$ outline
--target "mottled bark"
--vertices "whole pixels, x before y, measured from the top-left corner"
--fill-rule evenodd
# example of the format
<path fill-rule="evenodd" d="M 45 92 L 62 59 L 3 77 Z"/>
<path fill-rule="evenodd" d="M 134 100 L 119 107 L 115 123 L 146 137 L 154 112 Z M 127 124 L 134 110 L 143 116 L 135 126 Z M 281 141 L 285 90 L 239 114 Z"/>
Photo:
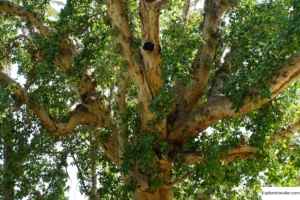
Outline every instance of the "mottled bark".
<path fill-rule="evenodd" d="M 160 33 L 160 13 L 163 5 L 167 3 L 167 0 L 153 1 L 141 0 L 139 4 L 139 12 L 141 21 L 142 39 L 143 43 L 142 44 L 141 52 L 143 60 L 144 77 L 146 81 L 151 93 L 152 99 L 156 97 L 159 93 L 163 85 L 162 71 L 161 64 L 161 56 Z M 142 126 L 144 131 L 153 132 L 153 128 L 149 127 L 149 123 L 155 119 L 156 115 L 150 111 L 145 113 L 141 113 L 142 117 Z M 164 139 L 166 136 L 166 121 L 165 119 L 156 123 L 154 127 L 160 134 Z M 149 110 L 149 107 L 144 107 L 144 110 Z"/>

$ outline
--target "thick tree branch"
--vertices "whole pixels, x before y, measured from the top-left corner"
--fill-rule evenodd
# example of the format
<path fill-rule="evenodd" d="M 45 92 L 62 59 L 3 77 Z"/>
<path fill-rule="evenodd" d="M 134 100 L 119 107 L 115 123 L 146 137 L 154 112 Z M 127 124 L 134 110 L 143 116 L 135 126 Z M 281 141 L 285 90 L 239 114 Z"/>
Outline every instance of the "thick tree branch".
<path fill-rule="evenodd" d="M 252 147 L 247 145 L 241 145 L 231 150 L 226 154 L 222 157 L 221 161 L 225 164 L 231 162 L 237 158 L 247 159 L 249 157 L 254 155 L 257 151 L 256 147 Z M 283 140 L 289 139 L 294 136 L 297 132 L 298 134 L 300 130 L 300 120 L 297 120 L 297 121 L 291 124 L 286 127 L 279 130 L 274 134 L 267 140 L 267 144 L 272 145 Z M 195 152 L 191 152 L 193 153 L 186 153 L 182 155 L 183 159 L 186 164 L 197 164 L 201 163 L 205 161 L 205 158 L 203 154 Z"/>
<path fill-rule="evenodd" d="M 126 6 L 124 1 L 122 0 L 109 0 L 108 3 L 108 12 L 110 17 L 112 21 L 113 26 L 115 27 L 118 34 L 118 40 L 122 47 L 122 52 L 125 58 L 128 63 L 128 70 L 130 75 L 136 82 L 141 89 L 139 90 L 144 91 L 145 94 L 145 98 L 151 99 L 151 95 L 149 90 L 148 92 L 145 88 L 147 88 L 146 84 L 144 80 L 144 73 L 140 63 L 139 63 L 138 59 L 136 59 L 138 53 L 136 52 L 134 47 L 133 46 L 133 41 L 134 39 L 129 26 L 128 16 L 125 12 L 126 10 Z"/>
<path fill-rule="evenodd" d="M 87 109 L 87 111 L 97 117 L 97 121 L 102 127 L 109 128 L 111 134 L 107 137 L 105 141 L 99 141 L 104 152 L 107 157 L 113 162 L 118 165 L 121 163 L 121 158 L 122 152 L 120 151 L 122 147 L 122 143 L 119 139 L 122 133 L 122 130 L 116 128 L 111 116 L 111 111 L 105 105 L 104 98 L 98 95 L 96 89 L 97 83 L 93 78 L 91 74 L 86 73 L 82 78 L 79 85 L 79 93 L 81 98 L 82 104 L 78 105 L 84 109 Z"/>
<path fill-rule="evenodd" d="M 148 124 L 154 118 L 154 114 L 149 110 L 149 106 L 151 101 L 153 97 L 149 83 L 147 80 L 143 63 L 139 60 L 140 52 L 135 49 L 133 43 L 134 38 L 130 30 L 127 13 L 126 12 L 126 3 L 122 0 L 108 0 L 108 12 L 110 17 L 112 21 L 113 26 L 115 27 L 118 34 L 118 39 L 120 44 L 122 48 L 122 53 L 126 60 L 128 64 L 128 70 L 129 74 L 134 81 L 137 85 L 139 89 L 139 100 L 142 105 L 142 109 L 141 113 L 142 123 L 143 129 L 147 129 Z"/>
<path fill-rule="evenodd" d="M 192 64 L 192 81 L 190 85 L 184 87 L 178 81 L 176 88 L 181 97 L 178 102 L 177 112 L 189 112 L 197 102 L 204 92 L 207 86 L 209 75 L 210 69 L 213 64 L 213 60 L 216 52 L 218 40 L 218 35 L 219 25 L 222 19 L 223 14 L 230 8 L 232 4 L 229 0 L 206 0 L 204 10 L 205 12 L 203 26 L 202 35 L 204 43 L 200 45 L 200 47 Z"/>
<path fill-rule="evenodd" d="M 69 118 L 67 122 L 58 122 L 51 118 L 51 117 L 47 111 L 28 96 L 26 92 L 19 84 L 4 73 L 0 71 L 0 87 L 7 87 L 11 88 L 13 97 L 20 103 L 26 105 L 29 109 L 41 122 L 44 128 L 45 128 L 53 135 L 62 137 L 71 134 L 77 126 L 82 125 L 89 125 L 95 127 L 107 127 L 112 128 L 112 134 L 104 141 L 100 141 L 105 154 L 112 161 L 117 164 L 119 164 L 119 158 L 120 156 L 118 151 L 119 149 L 118 136 L 119 132 L 114 127 L 108 112 L 100 102 L 93 98 L 95 97 L 88 94 L 91 96 L 86 97 L 88 102 L 83 102 L 83 104 L 79 104 L 74 111 L 71 112 Z M 93 87 L 87 82 L 85 82 L 86 86 L 85 88 L 90 88 L 87 90 L 90 91 Z M 81 88 L 81 92 L 87 91 Z M 83 78 L 84 81 L 88 80 Z"/>
<path fill-rule="evenodd" d="M 247 159 L 251 156 L 252 156 L 257 152 L 257 148 L 249 146 L 250 145 L 241 145 L 231 149 L 223 155 L 221 156 L 220 160 L 223 164 L 227 164 L 238 158 L 243 159 Z M 194 152 L 192 153 L 187 153 L 183 155 L 183 159 L 184 163 L 191 165 L 194 164 L 199 164 L 205 162 L 205 156 L 201 153 Z"/>
<path fill-rule="evenodd" d="M 86 110 L 79 109 L 75 109 L 70 115 L 68 122 L 64 123 L 53 120 L 48 113 L 43 107 L 39 105 L 27 95 L 26 91 L 15 81 L 2 72 L 0 72 L 0 83 L 2 87 L 10 87 L 13 93 L 13 95 L 20 104 L 26 104 L 31 111 L 39 118 L 43 126 L 50 132 L 55 135 L 64 136 L 71 133 L 75 127 L 81 124 L 95 125 L 99 125 L 99 123 L 97 116 L 91 113 Z"/>
<path fill-rule="evenodd" d="M 242 115 L 259 108 L 276 97 L 278 95 L 286 88 L 300 77 L 300 54 L 295 56 L 291 57 L 287 63 L 283 65 L 280 69 L 269 82 L 268 84 L 270 87 L 271 97 L 267 98 L 259 96 L 257 92 L 253 92 L 247 96 L 244 100 L 244 104 L 237 110 L 235 109 L 233 104 L 229 98 L 221 96 L 212 99 L 204 105 L 200 105 L 194 108 L 192 112 L 182 116 L 175 124 L 170 135 L 170 139 L 177 142 L 184 143 L 188 138 L 192 137 L 197 136 L 200 132 L 216 122 L 225 118 L 238 116 Z"/>
<path fill-rule="evenodd" d="M 141 51 L 142 53 L 147 81 L 151 90 L 153 96 L 157 95 L 163 84 L 163 81 L 161 75 L 161 56 L 160 51 L 161 53 L 160 38 L 160 11 L 163 4 L 168 2 L 165 0 L 160 1 L 156 0 L 152 1 L 146 0 L 140 0 L 139 7 L 140 19 L 141 17 L 143 46 Z"/>
<path fill-rule="evenodd" d="M 218 68 L 215 73 L 209 86 L 208 95 L 209 101 L 211 98 L 215 98 L 217 96 L 224 95 L 223 93 L 225 82 L 229 76 L 231 72 L 232 60 L 235 54 L 235 48 L 231 47 L 233 48 L 225 48 L 223 55 L 225 52 L 224 58 L 221 58 L 218 65 L 217 66 Z"/>
<path fill-rule="evenodd" d="M 163 85 L 163 82 L 161 68 L 161 57 L 160 34 L 160 13 L 163 5 L 164 5 L 169 1 L 165 0 L 140 0 L 139 5 L 139 12 L 141 21 L 142 39 L 142 45 L 141 52 L 143 60 L 143 67 L 145 75 L 145 79 L 151 93 L 151 96 L 154 97 L 158 95 Z M 167 137 L 166 136 L 166 120 L 165 119 L 158 122 L 155 126 L 160 133 L 163 138 Z M 143 126 L 146 131 L 148 129 L 148 125 L 155 117 L 154 113 L 150 113 L 150 111 L 147 112 L 150 114 L 143 114 Z"/>
<path fill-rule="evenodd" d="M 237 159 L 246 160 L 251 158 L 254 157 L 257 152 L 257 148 L 246 145 L 240 145 L 230 150 L 221 156 L 220 161 L 223 165 L 227 165 L 233 161 Z M 183 162 L 188 165 L 195 165 L 202 164 L 206 162 L 205 155 L 200 152 L 195 152 L 191 153 L 186 153 L 180 156 L 183 156 Z M 193 173 L 194 172 L 190 171 L 185 174 L 184 175 L 177 178 L 170 183 L 169 186 L 173 186 L 178 183 L 181 182 L 192 175 Z"/>
<path fill-rule="evenodd" d="M 257 148 L 246 145 L 241 145 L 237 147 L 230 150 L 225 154 L 222 156 L 220 161 L 225 165 L 226 165 L 233 161 L 237 159 L 241 159 L 245 160 L 254 157 L 258 150 Z M 297 133 L 299 133 L 300 129 L 300 120 L 297 120 L 297 121 L 291 124 L 286 127 L 281 129 L 274 134 L 267 140 L 267 144 L 272 145 L 282 140 L 289 139 L 295 135 Z M 190 153 L 184 153 L 181 155 L 185 164 L 191 165 L 200 164 L 204 162 L 205 162 L 205 157 L 202 153 L 198 152 L 192 152 Z M 179 182 L 187 178 L 191 175 L 192 175 L 192 172 L 188 172 L 188 173 L 180 177 L 173 181 L 170 185 L 174 185 Z"/>
<path fill-rule="evenodd" d="M 44 25 L 41 19 L 35 14 L 18 5 L 8 1 L 2 0 L 0 0 L 0 13 L 3 13 L 19 17 L 23 20 L 30 23 L 32 25 L 44 36 L 48 36 L 51 31 L 50 31 L 48 27 Z"/>

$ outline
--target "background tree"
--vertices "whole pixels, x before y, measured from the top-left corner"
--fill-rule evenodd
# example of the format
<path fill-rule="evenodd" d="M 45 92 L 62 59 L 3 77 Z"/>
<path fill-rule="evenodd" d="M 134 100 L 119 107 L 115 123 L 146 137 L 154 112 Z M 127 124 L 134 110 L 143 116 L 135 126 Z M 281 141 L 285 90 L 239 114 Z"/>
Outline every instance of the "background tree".
<path fill-rule="evenodd" d="M 292 185 L 298 175 L 299 159 L 296 140 L 287 140 L 299 130 L 299 85 L 296 81 L 300 75 L 300 0 L 255 1 L 251 0 L 205 0 L 203 9 L 196 9 L 195 1 L 176 0 L 106 0 L 67 0 L 62 10 L 56 14 L 51 7 L 55 1 L 17 1 L 0 1 L 1 53 L 2 68 L 12 66 L 18 67 L 18 77 L 23 77 L 25 83 L 12 79 L 2 70 L 0 74 L 1 87 L 9 91 L 17 107 L 24 106 L 51 135 L 63 139 L 67 136 L 76 137 L 63 146 L 80 161 L 73 160 L 81 168 L 87 166 L 89 170 L 84 170 L 82 176 L 91 180 L 85 192 L 93 196 L 101 194 L 95 191 L 95 176 L 104 164 L 103 155 L 114 167 L 114 176 L 103 177 L 103 180 L 119 180 L 133 190 L 133 199 L 151 199 L 156 200 L 198 198 L 208 196 L 221 199 L 242 199 L 257 198 L 260 184 L 277 184 Z M 122 193 L 114 194 L 102 197 L 119 199 Z M 81 129 L 88 128 L 88 133 Z"/>

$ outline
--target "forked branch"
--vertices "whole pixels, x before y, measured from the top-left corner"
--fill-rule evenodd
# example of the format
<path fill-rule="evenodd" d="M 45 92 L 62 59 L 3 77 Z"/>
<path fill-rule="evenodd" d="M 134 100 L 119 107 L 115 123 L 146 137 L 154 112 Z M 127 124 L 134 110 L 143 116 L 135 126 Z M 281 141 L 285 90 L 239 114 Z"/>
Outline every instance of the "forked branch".
<path fill-rule="evenodd" d="M 38 104 L 32 99 L 28 96 L 25 90 L 19 84 L 4 73 L 0 71 L 0 83 L 1 87 L 10 87 L 12 91 L 13 95 L 18 101 L 18 102 L 22 104 L 26 104 L 31 111 L 39 118 L 43 126 L 50 132 L 54 135 L 60 136 L 64 136 L 69 134 L 73 131 L 76 126 L 85 124 L 88 125 L 100 126 L 97 116 L 84 109 L 76 109 L 71 113 L 68 121 L 64 123 L 54 121 L 44 107 Z"/>
<path fill-rule="evenodd" d="M 220 23 L 222 19 L 223 14 L 232 7 L 231 1 L 227 0 L 206 0 L 204 10 L 205 11 L 204 18 L 203 26 L 202 30 L 203 44 L 199 45 L 200 46 L 195 58 L 192 64 L 192 81 L 190 85 L 184 87 L 181 83 L 177 83 L 176 89 L 180 97 L 177 107 L 177 112 L 188 112 L 192 109 L 199 99 L 203 94 L 207 86 L 210 70 L 213 63 L 214 58 L 217 48 L 219 38 L 218 33 Z"/>
<path fill-rule="evenodd" d="M 250 93 L 244 100 L 243 104 L 237 111 L 232 102 L 231 102 L 229 98 L 222 96 L 214 98 L 202 105 L 195 107 L 191 113 L 188 113 L 178 120 L 173 128 L 173 130 L 170 135 L 171 140 L 183 143 L 189 138 L 198 135 L 200 132 L 216 122 L 225 118 L 238 116 L 243 115 L 259 108 L 276 97 L 277 96 L 292 83 L 299 79 L 300 75 L 300 55 L 295 55 L 289 59 L 287 63 L 283 65 L 280 69 L 268 83 L 270 90 L 271 94 L 271 98 L 262 97 L 255 92 Z"/>

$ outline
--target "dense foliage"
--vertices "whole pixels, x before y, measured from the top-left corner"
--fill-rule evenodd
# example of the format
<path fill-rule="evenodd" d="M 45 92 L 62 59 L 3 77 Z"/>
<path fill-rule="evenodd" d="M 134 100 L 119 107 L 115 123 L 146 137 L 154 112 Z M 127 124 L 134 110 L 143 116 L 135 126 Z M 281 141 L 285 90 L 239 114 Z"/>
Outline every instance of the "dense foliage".
<path fill-rule="evenodd" d="M 300 0 L 205 0 L 153 0 L 106 0 L 16 0 L 0 1 L 0 200 L 24 199 L 67 200 L 68 192 L 67 182 L 68 178 L 67 166 L 77 167 L 80 192 L 92 199 L 137 199 L 170 200 L 173 192 L 173 199 L 219 199 L 260 199 L 261 186 L 290 186 L 299 185 L 300 155 L 299 138 L 295 137 L 300 128 L 299 86 L 300 62 Z"/>

